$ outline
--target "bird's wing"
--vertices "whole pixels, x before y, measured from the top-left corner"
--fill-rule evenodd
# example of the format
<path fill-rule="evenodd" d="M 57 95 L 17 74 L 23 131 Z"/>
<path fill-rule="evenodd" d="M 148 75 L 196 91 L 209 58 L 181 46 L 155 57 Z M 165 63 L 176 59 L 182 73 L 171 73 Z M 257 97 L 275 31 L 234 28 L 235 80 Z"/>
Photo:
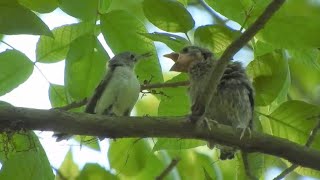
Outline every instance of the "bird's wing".
<path fill-rule="evenodd" d="M 110 81 L 111 80 L 114 69 L 115 68 L 110 68 L 109 70 L 102 81 L 100 83 L 95 90 L 95 92 L 91 98 L 89 100 L 86 107 L 85 112 L 88 113 L 92 114 L 96 113 L 94 112 L 98 101 L 101 97 L 105 89 Z"/>

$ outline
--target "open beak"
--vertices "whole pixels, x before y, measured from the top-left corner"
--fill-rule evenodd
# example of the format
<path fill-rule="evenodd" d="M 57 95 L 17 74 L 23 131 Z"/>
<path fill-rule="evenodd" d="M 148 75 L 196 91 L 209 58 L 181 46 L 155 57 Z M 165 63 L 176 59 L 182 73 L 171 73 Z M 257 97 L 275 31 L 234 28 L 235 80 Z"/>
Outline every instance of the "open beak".
<path fill-rule="evenodd" d="M 189 57 L 188 54 L 183 54 L 172 52 L 174 53 L 166 54 L 163 56 L 171 59 L 176 63 L 171 67 L 170 71 L 183 72 L 188 72 L 189 65 L 191 61 L 190 55 Z"/>

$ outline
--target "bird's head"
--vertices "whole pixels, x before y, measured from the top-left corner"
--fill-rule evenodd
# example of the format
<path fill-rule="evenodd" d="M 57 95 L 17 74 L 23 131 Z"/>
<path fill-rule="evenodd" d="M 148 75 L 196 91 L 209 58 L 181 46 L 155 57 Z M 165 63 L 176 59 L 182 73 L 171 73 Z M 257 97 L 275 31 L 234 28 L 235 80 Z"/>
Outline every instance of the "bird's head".
<path fill-rule="evenodd" d="M 175 63 L 170 70 L 171 71 L 184 72 L 188 72 L 189 69 L 192 65 L 193 64 L 199 61 L 202 61 L 210 59 L 213 55 L 208 49 L 203 48 L 196 46 L 188 46 L 184 48 L 179 52 L 180 53 L 175 52 L 168 54 L 167 54 L 163 56 L 172 59 Z"/>
<path fill-rule="evenodd" d="M 109 67 L 124 66 L 131 67 L 129 68 L 134 68 L 134 66 L 138 60 L 147 58 L 153 55 L 150 53 L 138 54 L 131 52 L 124 52 L 116 55 L 109 61 Z"/>

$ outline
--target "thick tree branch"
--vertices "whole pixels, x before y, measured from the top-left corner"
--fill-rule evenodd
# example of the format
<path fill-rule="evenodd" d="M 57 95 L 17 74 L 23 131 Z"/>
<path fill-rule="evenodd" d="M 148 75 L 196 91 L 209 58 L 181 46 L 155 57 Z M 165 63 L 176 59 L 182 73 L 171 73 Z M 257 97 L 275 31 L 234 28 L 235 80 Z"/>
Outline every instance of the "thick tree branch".
<path fill-rule="evenodd" d="M 2 107 L 0 110 L 0 131 L 25 129 L 28 130 L 53 131 L 74 134 L 94 136 L 115 138 L 141 137 L 139 138 L 149 137 L 186 138 L 207 140 L 209 139 L 218 143 L 237 147 L 248 152 L 260 152 L 280 157 L 286 159 L 292 163 L 318 170 L 320 170 L 320 151 L 315 150 L 289 141 L 285 139 L 276 137 L 270 135 L 253 132 L 251 137 L 245 136 L 240 140 L 240 132 L 236 132 L 229 126 L 220 125 L 217 127 L 212 127 L 211 130 L 201 128 L 187 122 L 185 117 L 120 117 L 114 117 L 95 115 L 90 114 L 69 112 L 58 110 L 43 110 L 12 107 Z"/>
<path fill-rule="evenodd" d="M 267 7 L 264 11 L 252 25 L 237 39 L 230 44 L 226 49 L 218 61 L 216 66 L 213 69 L 211 73 L 211 78 L 206 87 L 206 89 L 205 93 L 201 94 L 196 98 L 201 102 L 206 102 L 203 104 L 205 108 L 209 102 L 212 98 L 213 92 L 215 91 L 218 84 L 226 67 L 236 52 L 238 52 L 258 31 L 262 29 L 267 22 L 272 16 L 281 6 L 285 1 L 286 0 L 273 0 Z"/>

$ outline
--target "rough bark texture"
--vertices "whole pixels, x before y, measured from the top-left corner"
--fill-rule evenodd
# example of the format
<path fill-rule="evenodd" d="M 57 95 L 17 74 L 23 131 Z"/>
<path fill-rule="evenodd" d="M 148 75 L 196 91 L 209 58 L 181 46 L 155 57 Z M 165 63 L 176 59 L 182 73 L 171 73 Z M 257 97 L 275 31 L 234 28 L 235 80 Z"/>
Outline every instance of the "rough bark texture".
<path fill-rule="evenodd" d="M 0 131 L 25 129 L 27 130 L 54 131 L 72 134 L 87 135 L 114 138 L 137 137 L 156 137 L 179 138 L 189 138 L 207 140 L 209 139 L 221 144 L 235 146 L 248 152 L 259 152 L 276 156 L 289 160 L 290 162 L 314 169 L 320 170 L 320 151 L 308 148 L 302 145 L 297 144 L 282 138 L 275 137 L 270 135 L 253 132 L 251 138 L 245 135 L 240 141 L 239 136 L 241 132 L 236 132 L 230 127 L 222 125 L 218 127 L 212 127 L 211 131 L 205 129 L 199 128 L 193 124 L 186 122 L 186 117 L 112 117 L 79 113 L 68 112 L 59 110 L 43 110 L 12 107 L 2 107 L 0 110 Z"/>

